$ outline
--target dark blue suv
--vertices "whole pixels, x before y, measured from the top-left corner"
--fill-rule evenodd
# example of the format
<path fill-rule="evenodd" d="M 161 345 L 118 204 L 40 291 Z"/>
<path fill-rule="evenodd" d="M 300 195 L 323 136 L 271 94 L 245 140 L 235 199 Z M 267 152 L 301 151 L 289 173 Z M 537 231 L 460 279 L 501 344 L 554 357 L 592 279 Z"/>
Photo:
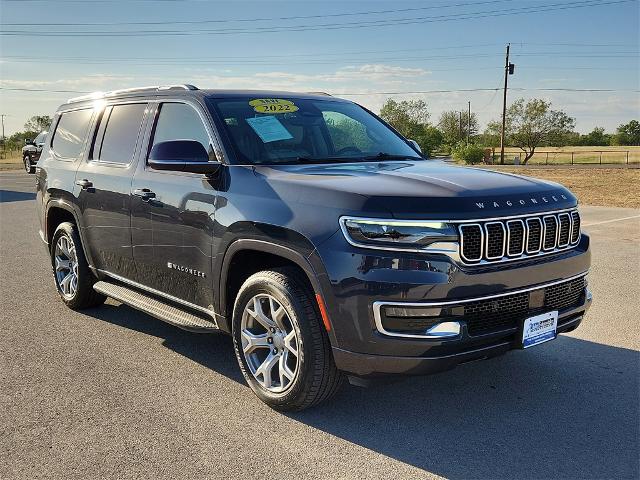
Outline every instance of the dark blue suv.
<path fill-rule="evenodd" d="M 49 251 L 58 294 L 73 309 L 97 306 L 108 296 L 188 331 L 231 333 L 240 367 L 251 389 L 270 406 L 282 410 L 301 410 L 332 396 L 346 376 L 355 382 L 389 374 L 425 374 L 543 343 L 578 327 L 592 299 L 585 282 L 590 263 L 589 238 L 581 232 L 576 198 L 561 185 L 474 168 L 463 168 L 424 158 L 417 147 L 368 110 L 352 102 L 326 95 L 283 92 L 200 90 L 190 84 L 118 91 L 73 99 L 57 110 L 37 170 L 40 234 Z"/>

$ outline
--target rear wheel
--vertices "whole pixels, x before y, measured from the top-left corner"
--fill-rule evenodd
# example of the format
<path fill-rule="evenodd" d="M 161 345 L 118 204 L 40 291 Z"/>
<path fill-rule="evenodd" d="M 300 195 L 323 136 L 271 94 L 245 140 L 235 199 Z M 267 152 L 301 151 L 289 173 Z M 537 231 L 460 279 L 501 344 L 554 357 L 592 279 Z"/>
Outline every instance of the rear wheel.
<path fill-rule="evenodd" d="M 55 284 L 59 294 L 65 304 L 72 309 L 81 309 L 101 305 L 107 298 L 94 290 L 93 286 L 97 279 L 89 269 L 76 226 L 68 221 L 59 225 L 54 233 L 50 247 L 50 252 Z"/>
<path fill-rule="evenodd" d="M 343 376 L 337 369 L 333 360 L 328 336 L 322 325 L 313 294 L 295 269 L 284 268 L 278 270 L 258 272 L 247 279 L 240 289 L 235 303 L 232 322 L 235 351 L 244 377 L 256 395 L 269 406 L 282 411 L 301 410 L 317 404 L 331 397 L 338 390 Z"/>
<path fill-rule="evenodd" d="M 36 173 L 35 172 L 35 168 L 32 163 L 30 156 L 27 154 L 28 155 L 24 155 L 23 160 L 25 171 L 30 174 Z"/>

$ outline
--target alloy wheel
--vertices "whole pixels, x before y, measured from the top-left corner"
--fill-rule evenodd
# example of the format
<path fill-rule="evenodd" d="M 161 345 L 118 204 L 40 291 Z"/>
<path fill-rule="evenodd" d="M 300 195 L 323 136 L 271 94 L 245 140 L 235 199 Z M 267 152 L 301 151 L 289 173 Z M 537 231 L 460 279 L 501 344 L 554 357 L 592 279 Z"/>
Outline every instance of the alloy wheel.
<path fill-rule="evenodd" d="M 263 388 L 272 393 L 281 393 L 287 390 L 293 383 L 299 371 L 299 359 L 300 343 L 290 316 L 285 307 L 272 296 L 267 294 L 259 294 L 250 299 L 243 312 L 241 323 L 241 341 L 244 358 L 252 375 Z"/>
<path fill-rule="evenodd" d="M 71 299 L 75 296 L 78 286 L 78 267 L 76 247 L 72 239 L 66 235 L 62 235 L 56 243 L 54 256 L 56 281 L 60 290 L 65 298 Z"/>

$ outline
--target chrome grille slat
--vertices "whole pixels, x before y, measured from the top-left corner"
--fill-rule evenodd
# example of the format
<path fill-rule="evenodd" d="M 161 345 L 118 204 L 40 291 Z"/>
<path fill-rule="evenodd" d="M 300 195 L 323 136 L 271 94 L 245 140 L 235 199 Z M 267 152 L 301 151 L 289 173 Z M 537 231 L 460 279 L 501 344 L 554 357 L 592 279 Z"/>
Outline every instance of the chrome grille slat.
<path fill-rule="evenodd" d="M 532 218 L 527 218 L 526 220 L 527 232 L 526 236 L 527 240 L 527 244 L 526 249 L 527 254 L 535 254 L 541 251 L 542 245 L 542 234 L 543 228 L 542 221 L 537 216 Z"/>
<path fill-rule="evenodd" d="M 556 216 L 548 215 L 543 217 L 544 232 L 543 237 L 543 250 L 547 251 L 552 250 L 556 247 L 557 243 L 558 231 L 558 220 Z"/>
<path fill-rule="evenodd" d="M 521 220 L 511 220 L 506 222 L 507 228 L 507 256 L 520 256 L 524 252 L 525 244 L 525 230 L 526 232 L 525 223 Z"/>
<path fill-rule="evenodd" d="M 491 263 L 503 261 L 511 261 L 541 255 L 546 255 L 575 246 L 579 242 L 580 236 L 580 217 L 577 210 L 571 210 L 549 213 L 544 213 L 516 218 L 508 217 L 504 219 L 492 218 L 485 221 L 477 220 L 473 223 L 459 223 L 458 228 L 460 235 L 460 257 L 464 263 L 477 264 L 484 262 Z"/>

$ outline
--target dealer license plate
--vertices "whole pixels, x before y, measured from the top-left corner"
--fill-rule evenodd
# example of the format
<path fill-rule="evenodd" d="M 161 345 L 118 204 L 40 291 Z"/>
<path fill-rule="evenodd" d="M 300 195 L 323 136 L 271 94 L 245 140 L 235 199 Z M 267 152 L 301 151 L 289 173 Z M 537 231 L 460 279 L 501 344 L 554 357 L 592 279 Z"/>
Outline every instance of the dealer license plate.
<path fill-rule="evenodd" d="M 525 319 L 523 329 L 523 336 L 522 340 L 523 344 L 523 348 L 528 348 L 556 338 L 558 311 L 553 311 Z"/>

